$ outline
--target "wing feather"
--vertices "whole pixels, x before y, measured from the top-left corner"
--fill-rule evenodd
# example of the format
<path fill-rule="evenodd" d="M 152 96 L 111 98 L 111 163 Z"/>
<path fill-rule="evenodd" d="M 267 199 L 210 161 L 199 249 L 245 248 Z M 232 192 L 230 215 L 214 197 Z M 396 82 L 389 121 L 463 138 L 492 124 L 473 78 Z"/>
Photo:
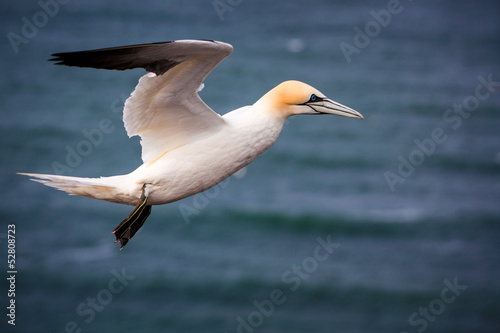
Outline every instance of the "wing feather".
<path fill-rule="evenodd" d="M 61 65 L 121 70 L 136 68 L 143 68 L 150 72 L 142 77 L 131 96 L 126 100 L 123 117 L 128 136 L 141 135 L 142 157 L 144 163 L 150 163 L 168 151 L 198 139 L 215 131 L 224 124 L 223 118 L 208 107 L 199 97 L 198 90 L 206 76 L 224 59 L 231 54 L 233 49 L 231 45 L 216 41 L 183 40 L 171 42 L 144 44 L 77 52 L 54 54 L 52 60 Z"/>

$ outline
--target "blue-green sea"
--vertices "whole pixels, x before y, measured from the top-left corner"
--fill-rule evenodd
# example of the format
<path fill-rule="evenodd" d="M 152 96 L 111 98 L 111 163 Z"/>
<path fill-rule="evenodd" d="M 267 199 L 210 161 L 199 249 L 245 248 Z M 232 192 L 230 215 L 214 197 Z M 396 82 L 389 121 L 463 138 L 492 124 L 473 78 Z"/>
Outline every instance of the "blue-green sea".
<path fill-rule="evenodd" d="M 1 1 L 0 72 L 0 196 L 0 332 L 96 332 L 395 332 L 500 332 L 500 5 L 499 1 L 405 0 L 363 1 L 205 0 L 201 1 L 57 0 Z M 211 73 L 200 96 L 220 114 L 254 102 L 280 82 L 291 79 L 304 81 L 334 100 L 363 113 L 365 121 L 328 115 L 290 117 L 275 145 L 238 174 L 206 192 L 169 205 L 153 207 L 152 214 L 138 234 L 121 252 L 110 231 L 129 213 L 131 207 L 72 196 L 28 180 L 15 172 L 56 173 L 73 176 L 94 177 L 128 173 L 141 164 L 139 138 L 128 139 L 121 120 L 123 103 L 145 71 L 138 69 L 123 72 L 56 66 L 47 61 L 53 53 L 180 39 L 211 39 L 232 43 L 235 52 Z"/>

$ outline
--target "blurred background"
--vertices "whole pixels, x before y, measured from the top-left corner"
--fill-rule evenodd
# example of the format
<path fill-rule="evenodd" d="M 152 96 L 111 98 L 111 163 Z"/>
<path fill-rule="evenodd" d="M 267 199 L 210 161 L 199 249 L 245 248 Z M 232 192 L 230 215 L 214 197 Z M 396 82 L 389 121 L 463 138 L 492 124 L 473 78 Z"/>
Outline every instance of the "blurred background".
<path fill-rule="evenodd" d="M 0 80 L 1 118 L 1 201 L 0 242 L 1 332 L 498 332 L 500 328 L 500 130 L 500 4 L 496 1 L 288 1 L 240 0 L 169 1 L 26 0 L 2 2 Z M 236 49 L 207 79 L 201 97 L 219 114 L 252 103 L 281 81 L 295 79 L 310 83 L 331 98 L 364 114 L 365 121 L 332 116 L 298 117 L 288 120 L 277 143 L 247 168 L 206 193 L 164 206 L 156 207 L 143 229 L 122 252 L 110 232 L 132 208 L 69 195 L 30 181 L 14 172 L 54 173 L 92 177 L 128 173 L 141 164 L 139 138 L 128 139 L 121 121 L 123 101 L 134 88 L 143 70 L 121 72 L 55 66 L 46 61 L 52 53 L 179 39 L 213 39 L 228 42 Z M 11 223 L 16 225 L 16 326 L 7 325 L 7 227 Z M 111 129 L 103 133 L 100 123 L 111 123 Z M 84 133 L 96 133 L 92 143 Z"/>

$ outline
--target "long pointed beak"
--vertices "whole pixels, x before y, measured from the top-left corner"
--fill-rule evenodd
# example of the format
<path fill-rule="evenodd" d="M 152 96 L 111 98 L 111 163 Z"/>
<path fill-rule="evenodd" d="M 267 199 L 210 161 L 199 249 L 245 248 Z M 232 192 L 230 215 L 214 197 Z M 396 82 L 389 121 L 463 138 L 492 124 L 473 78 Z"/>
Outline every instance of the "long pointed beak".
<path fill-rule="evenodd" d="M 306 103 L 316 111 L 320 113 L 337 115 L 342 116 L 354 118 L 364 119 L 362 114 L 346 106 L 327 98 L 323 98 L 322 100 L 317 102 L 311 103 Z"/>

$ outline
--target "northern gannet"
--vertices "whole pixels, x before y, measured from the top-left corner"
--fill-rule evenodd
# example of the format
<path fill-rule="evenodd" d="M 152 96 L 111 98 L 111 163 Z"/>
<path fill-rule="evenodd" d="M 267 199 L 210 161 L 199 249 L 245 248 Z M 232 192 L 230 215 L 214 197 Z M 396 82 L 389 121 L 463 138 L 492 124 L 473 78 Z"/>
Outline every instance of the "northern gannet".
<path fill-rule="evenodd" d="M 298 81 L 285 81 L 271 90 L 252 105 L 242 107 L 221 116 L 208 107 L 201 99 L 198 94 L 205 78 L 220 62 L 232 53 L 233 48 L 230 44 L 208 40 L 176 40 L 178 41 L 134 45 L 75 52 L 53 54 L 52 60 L 61 65 L 121 70 L 143 68 L 149 72 L 141 77 L 135 89 L 125 103 L 123 114 L 124 125 L 129 137 L 139 135 L 141 139 L 143 164 L 129 174 L 96 178 L 85 178 L 57 175 L 21 173 L 41 183 L 75 195 L 135 206 L 131 213 L 112 231 L 122 249 L 141 227 L 151 212 L 152 205 L 167 204 L 196 194 L 214 186 L 247 165 L 271 146 L 276 140 L 287 118 L 298 114 L 329 114 L 364 119 L 360 113 L 328 98 L 315 88 Z"/>

